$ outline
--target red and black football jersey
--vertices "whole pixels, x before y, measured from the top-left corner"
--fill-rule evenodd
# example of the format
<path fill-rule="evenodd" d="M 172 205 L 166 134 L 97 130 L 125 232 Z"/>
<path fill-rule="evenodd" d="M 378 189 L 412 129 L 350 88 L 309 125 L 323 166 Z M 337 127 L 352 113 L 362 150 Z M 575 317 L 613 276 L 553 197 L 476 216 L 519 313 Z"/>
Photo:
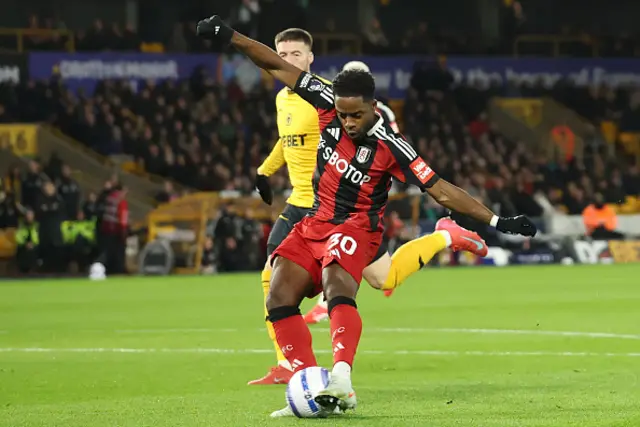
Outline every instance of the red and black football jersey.
<path fill-rule="evenodd" d="M 309 215 L 337 224 L 346 222 L 373 230 L 383 230 L 382 219 L 387 202 L 392 176 L 402 182 L 413 184 L 421 188 L 431 187 L 439 178 L 401 134 L 394 132 L 389 123 L 380 116 L 375 124 L 367 133 L 365 138 L 354 140 L 349 137 L 342 127 L 334 106 L 333 87 L 310 73 L 302 73 L 296 84 L 294 91 L 318 110 L 320 133 L 316 167 L 313 178 L 315 201 Z"/>

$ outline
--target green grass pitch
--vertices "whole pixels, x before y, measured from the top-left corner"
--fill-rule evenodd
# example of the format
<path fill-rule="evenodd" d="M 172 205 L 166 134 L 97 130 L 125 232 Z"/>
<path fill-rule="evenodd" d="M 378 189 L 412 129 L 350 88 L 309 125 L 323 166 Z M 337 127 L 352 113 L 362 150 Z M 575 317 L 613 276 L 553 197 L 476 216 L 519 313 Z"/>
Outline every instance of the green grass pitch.
<path fill-rule="evenodd" d="M 248 387 L 245 382 L 263 375 L 275 360 L 264 328 L 259 274 L 205 277 L 119 278 L 96 283 L 84 280 L 0 281 L 0 427 L 186 427 L 323 425 L 327 426 L 530 427 L 639 427 L 640 417 L 640 266 L 603 266 L 431 269 L 416 274 L 389 299 L 363 284 L 358 300 L 365 327 L 352 377 L 360 402 L 356 412 L 327 420 L 269 419 L 269 413 L 284 406 L 284 386 Z M 314 343 L 321 365 L 331 367 L 328 323 L 313 327 Z"/>

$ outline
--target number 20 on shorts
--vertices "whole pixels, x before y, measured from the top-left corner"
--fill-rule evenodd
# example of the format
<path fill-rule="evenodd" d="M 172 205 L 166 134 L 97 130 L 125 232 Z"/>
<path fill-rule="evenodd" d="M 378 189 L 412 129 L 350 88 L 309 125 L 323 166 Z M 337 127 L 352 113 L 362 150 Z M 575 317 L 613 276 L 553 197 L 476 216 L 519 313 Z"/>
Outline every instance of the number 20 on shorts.
<path fill-rule="evenodd" d="M 357 242 L 353 238 L 342 233 L 335 233 L 330 236 L 329 241 L 329 245 L 327 249 L 330 253 L 338 249 L 343 253 L 347 255 L 353 255 L 357 248 Z"/>

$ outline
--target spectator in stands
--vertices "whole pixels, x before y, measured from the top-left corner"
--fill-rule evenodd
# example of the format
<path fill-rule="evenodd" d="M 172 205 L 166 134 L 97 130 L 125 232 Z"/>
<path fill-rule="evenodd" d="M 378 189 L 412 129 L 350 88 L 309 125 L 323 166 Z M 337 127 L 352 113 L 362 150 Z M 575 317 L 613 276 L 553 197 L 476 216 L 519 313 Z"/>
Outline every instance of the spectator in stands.
<path fill-rule="evenodd" d="M 372 53 L 383 53 L 390 43 L 383 30 L 380 21 L 375 17 L 366 23 L 362 31 L 365 38 L 368 43 L 368 50 Z"/>
<path fill-rule="evenodd" d="M 19 272 L 24 274 L 29 273 L 33 273 L 37 271 L 39 260 L 39 227 L 35 220 L 34 212 L 28 209 L 25 213 L 24 220 L 20 222 L 15 238 L 16 242 L 16 260 Z"/>
<path fill-rule="evenodd" d="M 22 208 L 16 200 L 14 193 L 0 190 L 0 229 L 9 228 L 16 228 L 18 225 L 20 214 Z"/>
<path fill-rule="evenodd" d="M 262 226 L 255 218 L 255 212 L 251 209 L 247 209 L 240 220 L 240 234 L 241 238 L 239 244 L 239 248 L 241 253 L 245 254 L 245 270 L 258 270 L 263 268 L 265 260 L 267 259 L 262 257 L 263 254 L 259 244 L 262 237 Z"/>
<path fill-rule="evenodd" d="M 509 54 L 513 53 L 513 47 L 515 39 L 519 33 L 519 29 L 525 18 L 522 6 L 518 0 L 504 0 L 501 12 L 501 38 L 503 45 L 502 52 Z"/>
<path fill-rule="evenodd" d="M 429 27 L 427 21 L 422 21 L 414 28 L 409 28 L 405 34 L 401 43 L 403 50 L 409 53 L 419 53 L 423 54 L 430 53 L 435 53 L 435 45 L 432 37 L 429 33 Z"/>
<path fill-rule="evenodd" d="M 62 167 L 60 178 L 56 180 L 56 186 L 59 194 L 64 204 L 65 212 L 65 220 L 74 220 L 76 217 L 80 208 L 80 188 L 77 182 L 71 175 L 71 170 L 69 166 L 65 164 Z"/>
<path fill-rule="evenodd" d="M 258 20 L 260 12 L 260 5 L 258 0 L 242 0 L 235 13 L 234 26 L 240 32 L 247 35 L 252 38 L 257 37 L 258 25 Z"/>
<path fill-rule="evenodd" d="M 164 203 L 168 203 L 178 197 L 174 189 L 172 181 L 164 181 L 163 186 L 164 186 L 163 190 L 158 193 L 155 197 L 155 199 L 158 205 Z"/>
<path fill-rule="evenodd" d="M 139 50 L 141 42 L 137 34 L 129 23 L 128 23 L 123 31 L 117 22 L 113 22 L 111 26 L 111 32 L 110 36 L 112 40 L 112 46 L 116 48 L 110 47 L 109 50 L 131 51 L 135 51 Z"/>
<path fill-rule="evenodd" d="M 94 51 L 101 51 L 107 49 L 111 46 L 117 45 L 116 38 L 107 33 L 104 27 L 104 24 L 101 19 L 96 19 L 93 24 L 93 26 L 88 32 L 83 46 L 83 50 Z"/>
<path fill-rule="evenodd" d="M 633 164 L 626 172 L 623 177 L 623 187 L 626 194 L 638 197 L 640 197 L 640 169 L 637 164 Z"/>
<path fill-rule="evenodd" d="M 205 241 L 201 259 L 200 274 L 214 274 L 217 272 L 215 251 L 214 249 L 213 240 L 209 235 Z"/>
<path fill-rule="evenodd" d="M 242 265 L 244 261 L 244 257 L 239 246 L 238 241 L 242 236 L 239 227 L 241 220 L 228 206 L 223 205 L 220 209 L 220 214 L 215 227 L 213 239 L 216 244 L 216 251 L 219 255 L 218 259 L 219 263 L 219 267 L 218 271 L 238 271 L 243 269 Z"/>
<path fill-rule="evenodd" d="M 7 110 L 7 108 L 1 102 L 0 105 L 0 124 L 4 124 L 11 123 L 15 121 L 14 119 Z"/>
<path fill-rule="evenodd" d="M 87 194 L 84 201 L 82 205 L 82 209 L 81 210 L 85 219 L 94 221 L 96 219 L 98 206 L 97 205 L 97 197 L 96 193 L 92 191 Z"/>
<path fill-rule="evenodd" d="M 428 91 L 433 91 L 438 95 L 449 90 L 454 81 L 453 77 L 446 67 L 446 58 L 440 57 L 435 61 L 431 60 L 419 61 L 414 65 L 414 71 L 411 80 L 411 87 L 417 90 L 419 94 L 426 95 Z"/>
<path fill-rule="evenodd" d="M 615 212 L 611 206 L 605 204 L 604 196 L 600 193 L 596 193 L 594 197 L 594 202 L 585 208 L 582 214 L 583 220 L 587 235 L 594 239 L 608 240 L 615 239 L 620 239 L 624 237 L 621 233 L 615 231 L 617 227 L 618 218 Z"/>
<path fill-rule="evenodd" d="M 47 178 L 54 180 L 58 180 L 62 175 L 63 162 L 58 153 L 54 151 L 51 155 L 44 169 L 44 173 L 49 177 Z"/>
<path fill-rule="evenodd" d="M 3 190 L 7 193 L 12 193 L 16 199 L 20 200 L 22 179 L 22 173 L 20 167 L 16 165 L 13 165 L 5 176 L 2 181 L 2 188 L 0 188 L 0 191 Z M 1 150 L 0 155 L 2 155 Z"/>
<path fill-rule="evenodd" d="M 531 185 L 527 185 L 521 177 L 516 184 L 515 188 L 511 196 L 516 214 L 523 214 L 532 217 L 538 217 L 542 216 L 543 211 L 541 207 L 534 198 L 532 193 L 533 189 Z"/>
<path fill-rule="evenodd" d="M 62 222 L 65 220 L 66 210 L 63 202 L 61 198 L 56 192 L 55 186 L 52 182 L 48 181 L 44 183 L 38 203 L 36 205 L 36 218 L 39 224 L 38 231 L 40 243 L 40 256 L 43 263 L 42 268 L 45 273 L 60 273 L 66 271 L 66 266 L 63 260 L 63 241 L 61 229 Z"/>
<path fill-rule="evenodd" d="M 129 210 L 127 198 L 128 188 L 118 184 L 113 187 L 109 192 L 105 201 L 104 211 L 100 225 L 101 241 L 101 254 L 96 262 L 92 267 L 92 271 L 97 264 L 102 265 L 101 269 L 105 269 L 108 274 L 126 274 L 126 242 L 130 229 Z"/>
<path fill-rule="evenodd" d="M 40 197 L 44 180 L 42 176 L 40 164 L 37 160 L 30 160 L 28 166 L 28 171 L 23 178 L 21 183 L 22 195 L 22 199 L 21 203 L 23 206 L 34 209 L 38 203 L 38 198 Z"/>
<path fill-rule="evenodd" d="M 492 186 L 488 192 L 488 198 L 493 206 L 495 206 L 495 211 L 502 216 L 514 216 L 517 212 L 516 208 L 512 202 L 506 189 L 504 179 L 498 176 L 493 179 Z"/>
<path fill-rule="evenodd" d="M 566 194 L 564 194 L 563 203 L 567 210 L 567 213 L 571 215 L 578 215 L 582 213 L 588 204 L 583 190 L 577 186 L 576 182 L 569 182 L 566 188 L 567 188 Z"/>
<path fill-rule="evenodd" d="M 147 153 L 143 160 L 144 170 L 152 174 L 159 175 L 164 175 L 167 170 L 167 165 L 165 159 L 161 155 L 159 147 L 155 144 L 151 144 L 148 149 Z"/>
<path fill-rule="evenodd" d="M 167 44 L 168 49 L 173 52 L 187 52 L 189 48 L 189 44 L 185 36 L 185 31 L 184 24 L 180 22 L 176 22 L 174 26 L 173 31 Z"/>
<path fill-rule="evenodd" d="M 84 217 L 84 214 L 81 210 L 74 221 L 69 221 L 71 227 L 70 231 L 68 252 L 69 256 L 69 261 L 77 266 L 78 271 L 85 273 L 92 262 L 96 251 L 96 236 L 95 221 Z"/>

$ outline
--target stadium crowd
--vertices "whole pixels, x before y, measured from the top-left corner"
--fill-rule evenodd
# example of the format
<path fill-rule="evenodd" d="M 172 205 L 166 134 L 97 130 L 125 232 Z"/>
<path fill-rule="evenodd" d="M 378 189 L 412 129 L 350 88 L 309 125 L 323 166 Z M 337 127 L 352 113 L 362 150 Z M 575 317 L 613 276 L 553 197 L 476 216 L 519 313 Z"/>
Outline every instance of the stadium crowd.
<path fill-rule="evenodd" d="M 360 40 L 365 54 L 513 54 L 515 39 L 522 34 L 538 34 L 542 31 L 528 19 L 526 7 L 518 0 L 505 0 L 499 11 L 499 32 L 497 41 L 490 42 L 462 25 L 441 25 L 424 19 L 425 15 L 419 13 L 403 24 L 402 30 L 398 31 L 396 23 L 400 15 L 397 9 L 404 7 L 398 2 L 383 2 L 373 7 L 372 15 L 358 26 L 331 18 L 319 22 L 312 18 L 318 11 L 306 0 L 232 0 L 215 4 L 216 10 L 240 31 L 265 43 L 270 43 L 277 30 L 289 26 L 307 26 L 316 33 L 356 35 Z M 137 51 L 149 49 L 154 43 L 161 42 L 164 52 L 207 52 L 211 50 L 210 43 L 195 36 L 195 22 L 202 13 L 186 9 L 180 13 L 182 20 L 162 29 L 140 22 L 139 29 L 132 25 L 96 19 L 84 28 L 69 28 L 62 17 L 31 15 L 25 27 L 31 30 L 56 30 L 49 34 L 26 35 L 23 47 L 27 50 L 51 51 L 68 49 L 71 37 L 75 51 Z M 593 56 L 595 51 L 599 56 L 622 57 L 636 56 L 640 54 L 638 37 L 624 33 L 612 34 L 594 29 L 584 29 L 579 26 L 566 24 L 553 30 L 566 40 L 560 47 L 560 54 L 574 56 Z M 523 53 L 550 55 L 553 51 L 553 45 L 547 42 L 537 43 L 533 42 L 520 47 Z M 344 44 L 332 41 L 327 44 L 327 53 L 349 53 Z M 15 47 L 15 40 L 0 36 L 0 45 L 7 44 L 7 48 Z"/>
<path fill-rule="evenodd" d="M 165 188 L 155 196 L 158 203 L 168 202 L 179 195 L 174 183 L 194 190 L 251 193 L 256 169 L 277 139 L 273 89 L 265 81 L 248 91 L 233 80 L 223 85 L 200 68 L 186 81 L 147 82 L 136 90 L 126 81 L 101 81 L 93 93 L 71 92 L 57 79 L 0 84 L 0 123 L 25 122 L 49 122 L 102 155 L 124 154 L 132 157 L 140 169 L 166 178 Z M 403 132 L 439 174 L 489 205 L 503 216 L 522 214 L 537 218 L 553 211 L 579 215 L 595 201 L 618 204 L 628 196 L 640 196 L 640 165 L 620 150 L 612 151 L 598 139 L 587 145 L 584 161 L 552 159 L 536 153 L 522 141 L 513 141 L 500 134 L 487 117 L 488 100 L 495 95 L 527 97 L 551 96 L 596 125 L 603 120 L 614 121 L 622 131 L 640 131 L 640 92 L 633 89 L 576 86 L 560 80 L 553 88 L 527 85 L 501 87 L 454 84 L 451 74 L 434 63 L 416 68 L 402 110 L 395 113 L 402 118 Z M 0 228 L 20 225 L 20 220 L 38 219 L 39 198 L 60 199 L 60 222 L 94 219 L 98 194 L 81 195 L 69 169 L 54 157 L 45 165 L 30 161 L 29 171 L 10 170 L 3 182 L 5 196 L 0 204 Z M 518 1 L 512 1 L 502 11 L 502 47 L 478 46 L 471 35 L 442 31 L 421 20 L 408 25 L 405 32 L 389 36 L 383 15 L 374 16 L 361 30 L 365 53 L 496 53 L 509 51 L 525 20 L 525 12 Z M 241 254 L 256 245 L 255 236 L 269 234 L 265 224 L 237 217 L 224 209 L 215 227 L 218 237 L 206 247 L 207 265 L 223 270 L 243 269 Z M 132 28 L 95 20 L 90 29 L 74 32 L 77 51 L 138 51 L 144 38 Z M 195 24 L 179 21 L 162 40 L 167 51 L 208 52 L 211 46 L 195 36 Z M 242 0 L 232 12 L 237 26 L 246 33 L 259 36 L 264 30 L 266 4 L 257 0 Z M 598 46 L 606 56 L 631 56 L 637 52 L 633 38 L 601 38 Z M 64 36 L 25 36 L 25 48 L 32 50 L 61 50 L 66 46 Z M 66 29 L 63 21 L 32 15 L 28 28 Z M 436 220 L 445 213 L 425 196 L 420 212 L 421 218 Z M 285 193 L 290 186 L 284 169 L 270 179 L 276 193 Z M 584 37 L 584 43 L 568 47 L 577 55 L 587 54 L 597 39 Z M 407 206 L 389 207 L 406 215 Z M 260 254 L 251 264 L 259 268 Z M 329 19 L 326 31 L 335 31 Z M 301 6 L 301 22 L 306 8 Z"/>
<path fill-rule="evenodd" d="M 255 170 L 277 139 L 272 91 L 265 84 L 247 92 L 234 82 L 222 87 L 200 69 L 190 80 L 180 82 L 148 83 L 136 93 L 123 81 L 102 81 L 91 96 L 74 94 L 57 81 L 30 82 L 20 87 L 5 86 L 0 101 L 5 106 L 0 121 L 50 121 L 66 133 L 104 155 L 126 153 L 148 172 L 170 178 L 187 187 L 205 191 L 233 190 L 248 193 L 252 191 Z M 404 133 L 442 176 L 493 205 L 498 205 L 501 215 L 511 215 L 517 212 L 539 217 L 549 207 L 577 215 L 593 200 L 596 193 L 601 193 L 607 203 L 621 203 L 627 195 L 640 196 L 640 180 L 637 163 L 621 155 L 611 156 L 604 144 L 595 143 L 587 147 L 584 164 L 574 161 L 557 161 L 535 154 L 522 142 L 510 140 L 499 134 L 487 118 L 487 104 L 490 97 L 502 94 L 505 89 L 454 85 L 450 73 L 438 67 L 430 67 L 418 71 L 408 92 L 403 111 Z M 638 92 L 573 86 L 562 82 L 551 89 L 524 86 L 516 89 L 522 96 L 551 95 L 595 122 L 604 118 L 616 120 L 622 130 L 637 130 L 639 125 Z M 271 182 L 277 191 L 285 191 L 289 186 L 284 169 Z M 543 194 L 544 198 L 534 197 L 534 193 Z"/>

